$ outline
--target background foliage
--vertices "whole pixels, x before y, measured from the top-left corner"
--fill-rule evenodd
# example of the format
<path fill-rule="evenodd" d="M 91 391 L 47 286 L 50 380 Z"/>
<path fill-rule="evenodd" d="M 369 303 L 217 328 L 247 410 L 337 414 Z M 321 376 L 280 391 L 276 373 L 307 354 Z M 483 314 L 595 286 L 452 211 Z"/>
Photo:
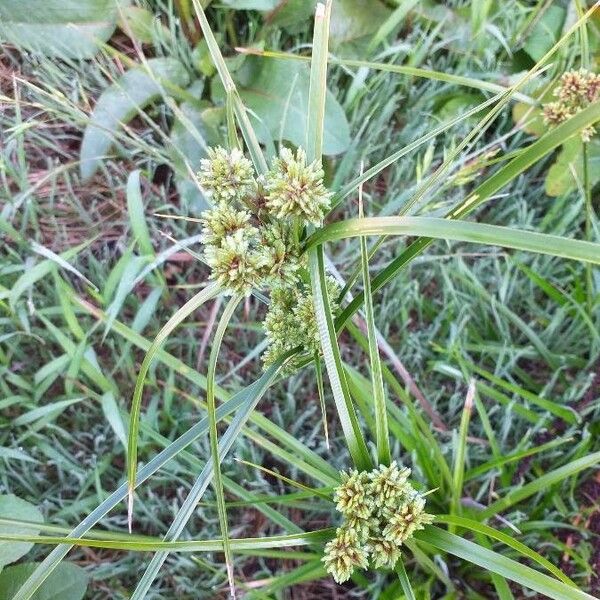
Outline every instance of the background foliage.
<path fill-rule="evenodd" d="M 139 363 L 161 326 L 206 280 L 208 271 L 198 259 L 198 224 L 158 215 L 198 217 L 207 202 L 191 179 L 208 145 L 226 142 L 227 98 L 190 2 L 24 1 L 0 0 L 1 84 L 0 439 L 0 517 L 53 525 L 35 530 L 0 522 L 0 533 L 65 535 L 123 483 L 128 410 Z M 593 271 L 591 296 L 585 265 L 552 257 L 458 242 L 437 241 L 374 296 L 374 320 L 385 342 L 381 347 L 394 455 L 413 467 L 417 481 L 442 490 L 430 496 L 439 513 L 453 505 L 491 518 L 488 524 L 534 549 L 591 594 L 600 595 L 600 485 L 596 474 L 600 391 L 599 274 Z M 337 192 L 360 173 L 439 126 L 469 111 L 513 82 L 553 47 L 585 8 L 583 1 L 438 2 L 336 0 L 332 16 L 324 148 L 328 185 Z M 325 388 L 330 449 L 323 433 L 317 376 L 311 366 L 271 386 L 235 441 L 232 456 L 222 463 L 232 538 L 259 537 L 336 525 L 332 507 L 317 495 L 299 492 L 274 472 L 305 485 L 330 487 L 349 462 L 334 401 Z M 481 116 L 474 113 L 384 170 L 363 187 L 368 215 L 395 216 L 412 202 L 411 215 L 441 216 L 544 131 L 532 98 L 545 98 L 564 69 L 597 64 L 600 21 L 596 12 L 583 35 L 573 35 L 558 49 L 545 73 L 529 83 L 481 136 L 454 154 Z M 208 19 L 268 157 L 281 141 L 303 144 L 310 72 L 308 62 L 255 56 L 262 49 L 310 55 L 314 1 L 234 0 L 210 4 Z M 198 421 L 203 413 L 206 365 L 219 300 L 198 311 L 170 337 L 148 376 L 138 452 L 144 464 Z M 476 213 L 479 221 L 572 238 L 585 237 L 582 149 L 572 138 L 518 176 Z M 313 547 L 284 553 L 235 552 L 235 571 L 240 583 L 254 582 L 250 597 L 402 597 L 402 582 L 378 572 L 338 588 L 322 571 Z M 44 583 L 39 598 L 127 598 L 149 564 L 147 554 L 103 548 L 77 548 Z M 444 552 L 424 552 L 415 545 L 404 562 L 417 598 L 530 597 L 519 585 L 503 583 Z M 211 452 L 204 434 L 144 483 L 136 499 L 136 533 L 163 537 Z M 217 397 L 221 402 L 260 377 L 264 304 L 250 296 L 226 333 L 219 361 Z M 146 597 L 227 598 L 227 577 L 220 552 L 170 553 Z M 339 338 L 350 389 L 366 429 L 370 429 L 369 347 L 353 323 Z M 0 542 L 0 596 L 10 597 L 48 552 L 47 546 Z M 220 532 L 213 494 L 209 488 L 184 531 L 189 538 L 213 540 Z M 361 268 L 359 240 L 341 238 L 327 247 L 336 269 L 347 280 Z M 370 262 L 372 274 L 384 270 L 411 240 L 388 236 Z M 115 540 L 126 530 L 126 505 L 121 502 L 101 523 Z M 355 192 L 340 204 L 330 221 L 358 216 Z M 476 533 L 474 539 L 513 559 L 519 551 Z M 591 185 L 598 177 L 598 140 L 589 144 Z M 465 397 L 470 380 L 475 381 L 474 409 L 466 414 Z M 404 71 L 370 69 L 365 60 L 401 67 Z M 434 175 L 447 158 L 451 160 L 443 178 Z M 274 506 L 260 499 L 289 494 Z M 424 77 L 419 68 L 442 75 Z"/>

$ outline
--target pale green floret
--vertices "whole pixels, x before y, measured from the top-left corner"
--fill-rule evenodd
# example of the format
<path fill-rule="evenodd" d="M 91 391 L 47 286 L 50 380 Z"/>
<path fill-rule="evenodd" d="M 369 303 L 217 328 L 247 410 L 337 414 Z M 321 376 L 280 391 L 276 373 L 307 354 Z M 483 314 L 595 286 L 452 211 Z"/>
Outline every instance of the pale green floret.
<path fill-rule="evenodd" d="M 291 217 L 298 217 L 319 226 L 330 205 L 331 195 L 323 184 L 324 173 L 319 162 L 315 161 L 308 165 L 306 161 L 306 153 L 302 148 L 298 148 L 295 155 L 288 148 L 283 148 L 278 158 L 274 159 L 272 169 L 266 176 L 265 187 L 266 194 L 265 205 L 272 215 L 280 219 Z"/>
<path fill-rule="evenodd" d="M 360 519 L 366 519 L 370 516 L 373 507 L 373 503 L 371 499 L 367 494 L 367 488 L 369 479 L 367 473 L 354 470 L 349 473 L 341 473 L 342 482 L 340 486 L 336 488 L 334 495 L 337 510 L 347 517 L 356 517 Z"/>
<path fill-rule="evenodd" d="M 344 527 L 341 527 L 337 529 L 335 538 L 326 544 L 322 560 L 325 564 L 327 570 L 333 577 L 336 582 L 341 584 L 350 578 L 355 568 L 367 569 L 368 565 L 368 557 L 366 552 L 361 546 L 355 532 Z"/>
<path fill-rule="evenodd" d="M 295 240 L 289 227 L 281 223 L 272 223 L 261 228 L 259 246 L 265 257 L 264 277 L 267 283 L 274 285 L 292 285 L 298 281 L 298 273 L 305 261 L 301 255 L 300 245 Z"/>
<path fill-rule="evenodd" d="M 374 525 L 374 521 L 371 514 L 364 518 L 354 515 L 346 516 L 344 520 L 344 527 L 355 532 L 359 541 L 364 544 L 368 540 Z"/>
<path fill-rule="evenodd" d="M 253 192 L 255 188 L 254 170 L 252 164 L 239 149 L 234 149 L 230 152 L 220 147 L 208 148 L 208 158 L 201 161 L 201 169 L 198 175 L 199 182 L 202 187 L 211 197 L 214 203 L 240 201 Z"/>
<path fill-rule="evenodd" d="M 313 354 L 320 353 L 320 340 L 311 288 L 305 284 L 301 283 L 293 286 L 285 285 L 274 286 L 271 293 L 271 300 L 264 324 L 266 334 L 269 346 L 263 355 L 264 366 L 269 366 L 281 355 L 299 346 L 306 352 Z M 335 300 L 339 294 L 340 288 L 332 278 L 328 278 L 327 283 L 333 314 L 340 308 Z"/>
<path fill-rule="evenodd" d="M 392 569 L 401 555 L 401 552 L 398 545 L 383 538 L 377 537 L 379 538 L 370 538 L 368 544 L 368 550 L 371 556 L 371 559 L 375 568 L 387 568 Z"/>
<path fill-rule="evenodd" d="M 399 468 L 395 460 L 388 466 L 382 465 L 377 469 L 370 473 L 370 492 L 375 502 L 379 508 L 383 508 L 396 506 L 402 497 L 410 486 L 407 482 L 411 472 L 410 468 L 400 467 Z"/>
<path fill-rule="evenodd" d="M 402 544 L 408 539 L 417 531 L 423 529 L 426 524 L 430 524 L 433 520 L 433 516 L 425 513 L 425 499 L 415 491 L 401 506 L 390 512 L 387 524 L 383 531 L 383 535 L 385 539 L 398 545 Z"/>
<path fill-rule="evenodd" d="M 374 568 L 393 568 L 400 557 L 400 548 L 414 533 L 433 521 L 433 516 L 425 512 L 425 498 L 415 490 L 408 481 L 410 470 L 393 461 L 389 466 L 381 465 L 369 472 L 352 471 L 348 473 L 341 473 L 341 484 L 333 491 L 337 509 L 343 516 L 342 526 L 337 529 L 336 537 L 326 545 L 323 559 L 329 572 L 339 584 L 351 576 L 355 567 L 367 568 L 364 565 L 368 558 Z"/>
<path fill-rule="evenodd" d="M 249 237 L 258 233 L 257 229 L 251 225 L 251 213 L 245 210 L 238 210 L 231 205 L 221 204 L 213 208 L 202 213 L 202 234 L 201 242 L 207 245 L 219 245 L 224 238 L 240 230 L 245 230 L 245 237 Z"/>
<path fill-rule="evenodd" d="M 261 277 L 261 270 L 264 266 L 264 256 L 251 247 L 253 236 L 249 236 L 245 230 L 238 230 L 237 232 L 224 238 L 218 246 L 210 245 L 206 246 L 204 254 L 207 263 L 212 269 L 211 278 L 217 281 L 223 288 L 231 293 L 240 294 L 248 294 L 252 288 L 260 285 Z"/>

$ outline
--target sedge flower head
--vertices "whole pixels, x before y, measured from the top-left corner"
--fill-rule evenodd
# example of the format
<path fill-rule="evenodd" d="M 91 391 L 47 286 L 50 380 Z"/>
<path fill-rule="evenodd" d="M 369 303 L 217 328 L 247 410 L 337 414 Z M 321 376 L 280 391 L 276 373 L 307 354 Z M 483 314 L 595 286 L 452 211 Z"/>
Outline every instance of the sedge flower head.
<path fill-rule="evenodd" d="M 216 280 L 225 290 L 235 294 L 248 294 L 252 288 L 260 284 L 261 278 L 261 270 L 264 266 L 264 258 L 261 253 L 252 248 L 253 236 L 246 231 L 242 229 L 222 239 L 220 245 L 209 245 L 205 247 L 204 257 L 207 263 L 211 268 L 211 279 Z"/>
<path fill-rule="evenodd" d="M 208 148 L 208 158 L 201 160 L 201 169 L 198 175 L 199 182 L 203 189 L 207 191 L 214 203 L 226 202 L 231 203 L 242 199 L 253 191 L 255 187 L 254 170 L 252 164 L 238 148 L 230 151 L 220 147 Z"/>
<path fill-rule="evenodd" d="M 393 569 L 401 554 L 400 548 L 397 544 L 382 537 L 375 538 L 370 538 L 368 544 L 368 548 L 373 564 L 374 568 L 386 568 Z"/>
<path fill-rule="evenodd" d="M 311 287 L 303 283 L 295 285 L 282 285 L 274 286 L 271 293 L 271 302 L 264 323 L 268 346 L 263 356 L 264 366 L 269 366 L 281 355 L 297 347 L 301 347 L 303 351 L 313 355 L 320 352 L 320 338 Z M 327 277 L 327 284 L 328 293 L 333 314 L 340 310 L 336 299 L 339 294 L 340 289 L 333 278 Z M 293 364 L 288 367 L 293 369 Z"/>
<path fill-rule="evenodd" d="M 558 100 L 544 105 L 543 110 L 544 123 L 551 125 L 558 125 L 600 99 L 600 76 L 585 69 L 567 71 L 561 76 L 560 83 L 554 92 Z M 595 133 L 595 128 L 591 125 L 581 130 L 581 137 L 584 142 L 589 142 Z"/>
<path fill-rule="evenodd" d="M 402 544 L 416 532 L 432 522 L 433 517 L 425 512 L 425 500 L 418 492 L 413 492 L 413 494 L 402 503 L 399 507 L 389 514 L 389 518 L 383 532 L 383 537 L 387 540 L 398 545 Z"/>
<path fill-rule="evenodd" d="M 329 572 L 339 584 L 350 577 L 356 567 L 364 568 L 369 560 L 374 568 L 393 568 L 400 557 L 401 547 L 415 532 L 432 522 L 433 516 L 425 512 L 425 498 L 412 487 L 408 480 L 410 470 L 393 461 L 389 466 L 381 465 L 369 472 L 352 471 L 348 473 L 341 473 L 341 483 L 334 491 L 334 501 L 343 518 L 342 526 L 337 529 L 336 537 L 326 545 L 323 559 Z"/>
<path fill-rule="evenodd" d="M 325 547 L 324 555 L 322 559 L 328 572 L 332 575 L 335 581 L 340 584 L 348 580 L 351 576 L 355 568 L 367 569 L 368 565 L 368 559 L 367 552 L 361 546 L 355 532 L 345 527 L 341 527 L 337 529 L 335 538 L 327 543 Z"/>
<path fill-rule="evenodd" d="M 368 494 L 368 485 L 369 479 L 367 473 L 355 470 L 348 473 L 341 473 L 342 484 L 336 488 L 334 495 L 337 510 L 346 516 L 364 519 L 368 518 L 372 511 L 372 500 Z"/>
<path fill-rule="evenodd" d="M 411 470 L 405 467 L 399 467 L 395 460 L 388 466 L 382 465 L 370 473 L 370 482 L 371 494 L 379 507 L 384 508 L 397 505 L 400 498 L 406 493 L 407 487 L 409 487 L 408 480 Z"/>
<path fill-rule="evenodd" d="M 265 265 L 263 269 L 263 275 L 266 280 L 273 285 L 291 285 L 297 282 L 300 269 L 304 266 L 305 261 L 301 254 L 301 248 L 294 238 L 291 228 L 282 223 L 275 222 L 261 227 L 259 247 L 264 255 Z"/>
<path fill-rule="evenodd" d="M 224 238 L 241 230 L 245 232 L 243 237 L 249 237 L 256 234 L 258 230 L 251 225 L 251 213 L 246 210 L 238 210 L 233 206 L 226 204 L 219 204 L 213 208 L 203 212 L 201 221 L 202 225 L 202 236 L 201 241 L 207 245 L 219 245 Z"/>
<path fill-rule="evenodd" d="M 267 174 L 265 182 L 265 205 L 272 215 L 280 219 L 291 217 L 296 217 L 319 226 L 330 205 L 331 194 L 323 184 L 324 173 L 318 160 L 307 165 L 306 153 L 302 148 L 298 148 L 295 154 L 287 148 L 283 148 L 279 156 L 274 161 L 271 171 Z"/>

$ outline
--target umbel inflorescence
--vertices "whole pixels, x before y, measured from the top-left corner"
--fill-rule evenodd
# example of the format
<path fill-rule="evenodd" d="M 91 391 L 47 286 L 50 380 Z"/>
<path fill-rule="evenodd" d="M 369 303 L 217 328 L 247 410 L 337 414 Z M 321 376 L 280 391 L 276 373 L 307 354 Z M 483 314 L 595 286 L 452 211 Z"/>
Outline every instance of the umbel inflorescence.
<path fill-rule="evenodd" d="M 310 286 L 306 285 L 306 264 L 301 252 L 301 245 L 307 224 L 321 224 L 330 204 L 331 194 L 324 185 L 321 165 L 317 161 L 308 163 L 304 149 L 298 148 L 295 153 L 284 147 L 267 173 L 259 176 L 248 159 L 237 149 L 210 148 L 197 179 L 214 204 L 202 214 L 202 238 L 205 260 L 211 268 L 211 279 L 216 280 L 225 291 L 234 294 L 248 294 L 252 289 L 271 288 L 271 303 L 265 323 L 269 347 L 263 359 L 268 366 L 281 354 L 298 346 L 312 353 L 319 352 L 319 339 Z M 327 287 L 333 302 L 340 289 L 330 280 Z"/>
<path fill-rule="evenodd" d="M 399 557 L 402 544 L 416 532 L 433 521 L 433 516 L 425 512 L 425 497 L 415 490 L 408 480 L 411 470 L 401 466 L 394 461 L 388 466 L 382 465 L 369 472 L 354 471 L 342 474 L 342 483 L 334 492 L 336 507 L 343 517 L 343 523 L 336 531 L 336 537 L 326 544 L 323 560 L 328 571 L 339 584 L 350 578 L 355 568 L 367 569 L 370 562 L 374 568 L 384 567 L 393 568 Z"/>
<path fill-rule="evenodd" d="M 561 77 L 560 84 L 553 93 L 559 99 L 544 105 L 543 113 L 545 124 L 556 125 L 562 123 L 596 101 L 600 99 L 600 76 L 585 69 L 565 72 Z M 589 142 L 596 131 L 592 125 L 582 129 L 581 135 L 583 142 Z"/>
<path fill-rule="evenodd" d="M 294 153 L 285 147 L 273 162 L 270 171 L 258 177 L 251 163 L 237 148 L 230 152 L 222 148 L 212 148 L 208 150 L 209 157 L 202 161 L 198 181 L 213 201 L 213 207 L 203 214 L 202 238 L 206 262 L 212 269 L 211 278 L 218 281 L 224 289 L 232 293 L 247 294 L 253 288 L 296 283 L 301 269 L 300 244 L 301 229 L 308 223 L 319 224 L 329 206 L 331 195 L 323 184 L 323 170 L 318 162 L 307 163 L 305 151 L 300 148 Z"/>

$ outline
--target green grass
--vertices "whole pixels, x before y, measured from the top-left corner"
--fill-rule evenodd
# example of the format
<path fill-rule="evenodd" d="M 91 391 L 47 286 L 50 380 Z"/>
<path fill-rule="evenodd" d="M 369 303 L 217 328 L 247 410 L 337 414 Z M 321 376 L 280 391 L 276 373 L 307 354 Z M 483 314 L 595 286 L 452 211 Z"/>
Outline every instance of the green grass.
<path fill-rule="evenodd" d="M 409 16 L 382 39 L 375 33 L 342 45 L 332 36 L 326 82 L 348 117 L 352 141 L 344 154 L 325 160 L 328 181 L 339 202 L 326 227 L 312 235 L 313 275 L 321 276 L 329 258 L 355 298 L 334 322 L 325 293 L 320 299 L 328 345 L 322 367 L 330 449 L 323 433 L 319 387 L 313 363 L 289 376 L 263 370 L 259 360 L 265 297 L 257 293 L 241 304 L 224 334 L 218 358 L 199 351 L 208 328 L 210 344 L 217 327 L 211 303 L 198 309 L 172 331 L 145 370 L 139 366 L 164 323 L 206 284 L 208 270 L 198 259 L 197 223 L 155 215 L 199 217 L 205 201 L 183 186 L 200 150 L 169 141 L 172 121 L 192 114 L 181 102 L 199 99 L 168 87 L 171 99 L 155 102 L 115 134 L 120 145 L 87 183 L 79 177 L 78 146 L 96 98 L 140 57 L 125 35 L 118 32 L 92 60 L 59 62 L 7 46 L 2 62 L 0 197 L 0 493 L 13 493 L 39 507 L 47 522 L 46 543 L 79 536 L 91 540 L 67 556 L 92 577 L 85 598 L 172 597 L 227 598 L 228 576 L 220 540 L 228 525 L 235 586 L 252 598 L 330 598 L 335 585 L 319 563 L 325 534 L 303 535 L 338 524 L 329 496 L 341 470 L 388 456 L 410 465 L 415 481 L 428 495 L 428 511 L 449 517 L 416 537 L 394 573 L 360 573 L 337 594 L 384 598 L 505 597 L 521 597 L 523 586 L 548 585 L 560 596 L 571 581 L 585 593 L 600 594 L 592 568 L 600 550 L 593 525 L 599 499 L 593 483 L 598 460 L 600 358 L 598 268 L 565 257 L 599 262 L 597 249 L 581 240 L 599 240 L 597 191 L 587 187 L 553 199 L 544 194 L 544 177 L 572 123 L 537 141 L 514 126 L 508 101 L 488 125 L 473 129 L 492 107 L 458 118 L 519 79 L 533 65 L 531 33 L 554 1 L 531 8 L 515 0 L 502 3 L 438 3 L 436 10 L 409 7 Z M 138 3 L 160 15 L 164 26 L 142 50 L 147 57 L 176 57 L 203 85 L 201 107 L 207 119 L 193 138 L 206 144 L 233 138 L 231 117 L 238 119 L 239 135 L 260 165 L 261 151 L 232 91 L 229 112 L 210 91 L 218 80 L 205 45 L 191 52 L 201 26 L 193 19 L 183 28 L 167 3 Z M 308 14 L 289 29 L 271 25 L 259 12 L 233 11 L 215 2 L 206 15 L 226 61 L 216 67 L 231 70 L 238 85 L 268 58 L 239 59 L 233 47 L 257 47 L 308 55 L 314 27 Z M 577 67 L 598 44 L 598 24 L 590 23 L 585 34 L 566 37 L 539 80 L 546 84 L 568 67 Z M 307 147 L 318 157 L 324 70 L 324 37 L 316 37 Z M 127 437 L 133 393 L 140 402 L 139 434 L 128 454 L 130 473 L 135 480 L 134 532 L 148 538 L 127 537 Z M 357 196 L 362 162 L 369 169 L 455 118 L 457 123 L 399 157 L 362 185 L 365 218 L 358 213 Z M 410 392 L 398 360 L 445 425 L 433 428 L 420 400 Z M 364 307 L 365 335 L 349 319 L 370 286 L 374 297 Z M 384 337 L 396 360 L 380 350 L 384 399 L 379 390 L 375 335 Z M 484 155 L 482 166 L 466 185 L 455 178 L 468 163 Z M 35 545 L 22 561 L 42 561 L 51 546 Z M 211 490 L 212 457 L 220 460 L 217 494 Z M 279 537 L 271 549 L 238 539 Z M 443 215 L 463 215 L 477 204 L 468 221 L 443 222 Z M 424 78 L 421 69 L 467 79 Z M 469 381 L 475 382 L 472 408 L 464 409 Z M 520 92 L 533 98 L 536 84 L 529 82 Z M 347 321 L 349 329 L 336 338 L 333 331 Z M 484 158 L 492 147 L 500 150 L 493 159 Z M 292 538 L 307 545 L 287 549 Z M 387 237 L 351 239 L 362 233 Z M 215 376 L 215 395 L 205 392 Z M 215 399 L 218 422 L 210 422 Z M 64 556 L 61 545 L 49 557 Z M 332 395 L 331 378 L 340 380 Z M 325 288 L 316 276 L 315 291 Z"/>

